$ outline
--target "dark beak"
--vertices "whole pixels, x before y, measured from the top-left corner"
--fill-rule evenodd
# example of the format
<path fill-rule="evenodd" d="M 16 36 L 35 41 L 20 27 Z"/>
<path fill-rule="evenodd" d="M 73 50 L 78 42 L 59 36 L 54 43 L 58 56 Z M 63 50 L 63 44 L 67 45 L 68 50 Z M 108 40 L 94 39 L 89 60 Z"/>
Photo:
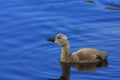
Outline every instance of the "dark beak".
<path fill-rule="evenodd" d="M 48 38 L 47 41 L 55 42 L 55 37 L 51 37 L 53 38 Z"/>

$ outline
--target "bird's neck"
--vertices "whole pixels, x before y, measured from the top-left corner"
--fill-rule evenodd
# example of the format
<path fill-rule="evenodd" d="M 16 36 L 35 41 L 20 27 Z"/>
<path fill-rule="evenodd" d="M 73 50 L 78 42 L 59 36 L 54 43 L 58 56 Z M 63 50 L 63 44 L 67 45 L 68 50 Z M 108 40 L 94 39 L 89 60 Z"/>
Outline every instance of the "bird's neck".
<path fill-rule="evenodd" d="M 61 62 L 68 62 L 69 61 L 70 53 L 70 46 L 68 42 L 66 45 L 62 46 L 62 50 L 61 59 L 60 58 Z"/>

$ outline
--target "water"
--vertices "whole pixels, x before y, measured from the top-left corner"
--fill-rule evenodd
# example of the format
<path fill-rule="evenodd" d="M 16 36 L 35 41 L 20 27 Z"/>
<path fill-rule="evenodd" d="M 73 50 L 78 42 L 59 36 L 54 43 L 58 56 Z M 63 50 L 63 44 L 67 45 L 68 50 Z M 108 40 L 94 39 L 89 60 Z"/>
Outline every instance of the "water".
<path fill-rule="evenodd" d="M 59 33 L 63 33 L 67 35 L 69 39 L 71 47 L 71 53 L 81 48 L 88 47 L 94 48 L 105 51 L 109 51 L 108 63 L 107 67 L 95 67 L 93 71 L 89 71 L 85 72 L 81 71 L 72 66 L 70 72 L 70 80 L 120 80 L 120 62 L 119 58 L 120 54 L 119 55 L 120 41 L 120 0 L 1 0 L 0 3 L 0 80 L 42 80 L 55 79 L 61 77 L 62 71 L 59 61 L 60 52 L 60 48 L 58 45 L 47 42 L 46 38 L 53 36 Z"/>

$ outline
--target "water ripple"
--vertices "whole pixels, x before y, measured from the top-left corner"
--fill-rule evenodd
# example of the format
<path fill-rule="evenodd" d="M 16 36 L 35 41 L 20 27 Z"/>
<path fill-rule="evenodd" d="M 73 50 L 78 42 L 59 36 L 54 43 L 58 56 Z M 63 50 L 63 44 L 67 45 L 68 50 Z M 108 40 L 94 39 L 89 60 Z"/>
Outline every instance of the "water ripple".
<path fill-rule="evenodd" d="M 1 74 L 0 80 L 26 80 L 35 79 L 46 80 L 49 78 L 55 77 L 59 77 L 61 74 L 61 68 L 59 63 L 59 59 L 61 51 L 60 47 L 57 45 L 46 41 L 46 38 L 53 36 L 54 36 L 59 33 L 63 33 L 67 35 L 69 39 L 71 46 L 71 52 L 73 52 L 81 48 L 88 47 L 95 48 L 109 52 L 108 62 L 110 62 L 108 68 L 98 68 L 96 71 L 92 72 L 81 72 L 77 71 L 73 68 L 72 67 L 71 74 L 71 80 L 77 80 L 81 79 L 86 80 L 86 79 L 93 80 L 104 80 L 108 79 L 111 80 L 115 80 L 119 79 L 119 70 L 119 48 L 120 32 L 119 28 L 120 18 L 118 15 L 120 14 L 119 9 L 119 0 L 114 0 L 114 3 L 112 2 L 113 0 L 105 0 L 107 1 L 99 0 L 101 1 L 95 0 L 74 0 L 76 1 L 70 0 L 59 0 L 61 1 L 55 0 L 29 0 L 31 1 L 25 0 L 1 0 L 0 3 L 0 9 L 1 7 L 0 14 L 0 50 L 1 54 L 0 55 L 0 76 Z M 106 8 L 110 10 L 102 9 L 100 8 Z M 85 2 L 93 3 L 89 4 Z M 117 10 L 115 11 L 111 11 L 115 9 Z M 6 75 L 10 75 L 7 78 Z"/>

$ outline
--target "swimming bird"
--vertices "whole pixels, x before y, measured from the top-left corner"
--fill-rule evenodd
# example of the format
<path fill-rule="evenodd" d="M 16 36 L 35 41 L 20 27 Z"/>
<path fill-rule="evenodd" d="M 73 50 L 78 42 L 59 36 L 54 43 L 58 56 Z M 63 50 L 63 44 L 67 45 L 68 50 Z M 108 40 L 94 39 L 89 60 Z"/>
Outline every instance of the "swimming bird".
<path fill-rule="evenodd" d="M 50 41 L 55 43 L 61 46 L 61 53 L 60 60 L 61 62 L 76 63 L 86 63 L 97 62 L 101 62 L 105 60 L 106 60 L 106 59 L 108 55 L 108 53 L 103 51 L 98 50 L 93 48 L 83 48 L 71 54 L 70 53 L 70 45 L 68 39 L 69 38 L 65 35 L 60 33 L 61 34 L 58 34 L 54 37 L 48 38 L 47 41 Z"/>

